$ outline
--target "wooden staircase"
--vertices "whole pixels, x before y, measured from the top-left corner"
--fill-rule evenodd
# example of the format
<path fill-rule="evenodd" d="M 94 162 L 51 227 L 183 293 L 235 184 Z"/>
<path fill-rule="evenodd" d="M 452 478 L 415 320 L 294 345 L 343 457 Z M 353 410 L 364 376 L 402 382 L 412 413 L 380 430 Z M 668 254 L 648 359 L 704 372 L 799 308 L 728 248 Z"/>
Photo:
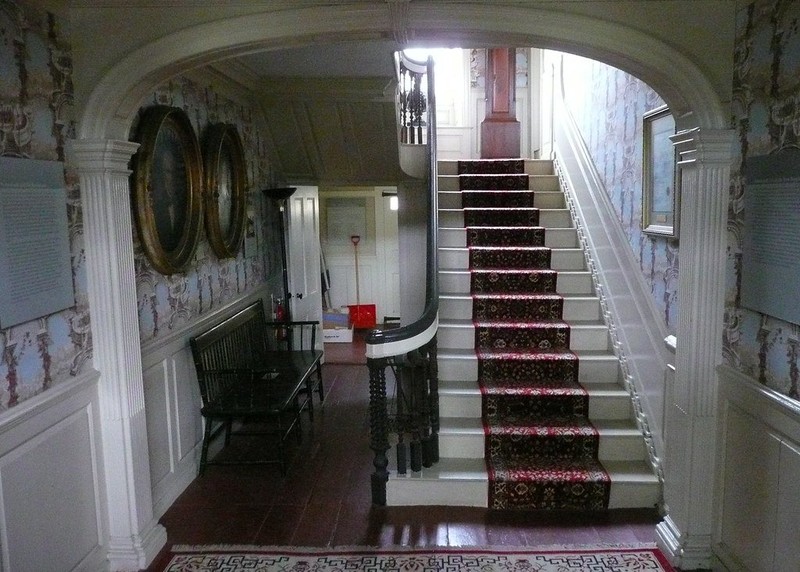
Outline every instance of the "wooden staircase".
<path fill-rule="evenodd" d="M 438 350 L 439 396 L 441 424 L 439 435 L 440 461 L 432 467 L 403 475 L 391 470 L 387 488 L 387 505 L 431 505 L 488 506 L 489 479 L 484 457 L 486 449 L 476 350 L 468 250 L 457 161 L 441 161 L 439 165 L 439 270 L 440 286 Z M 619 360 L 611 349 L 608 329 L 602 318 L 599 299 L 595 294 L 591 273 L 586 269 L 584 255 L 551 160 L 526 160 L 524 170 L 529 176 L 529 189 L 534 191 L 534 207 L 539 209 L 538 225 L 545 228 L 544 245 L 551 248 L 550 268 L 557 271 L 556 293 L 563 297 L 562 320 L 570 325 L 569 350 L 579 357 L 578 381 L 589 394 L 589 420 L 599 434 L 599 459 L 611 479 L 608 508 L 653 507 L 660 499 L 660 485 L 649 464 L 644 439 L 634 420 L 631 398 L 622 382 Z"/>

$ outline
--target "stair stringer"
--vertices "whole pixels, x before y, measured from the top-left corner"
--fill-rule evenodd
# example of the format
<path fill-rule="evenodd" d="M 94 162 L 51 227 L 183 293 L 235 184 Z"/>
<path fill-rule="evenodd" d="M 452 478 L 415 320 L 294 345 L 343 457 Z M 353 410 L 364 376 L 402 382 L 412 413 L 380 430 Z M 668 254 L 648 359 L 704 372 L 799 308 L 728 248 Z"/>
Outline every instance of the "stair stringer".
<path fill-rule="evenodd" d="M 662 461 L 657 448 L 650 421 L 650 417 L 644 410 L 638 384 L 632 370 L 631 363 L 626 354 L 627 345 L 621 336 L 621 331 L 615 322 L 614 313 L 605 285 L 601 277 L 602 273 L 601 268 L 594 256 L 594 243 L 590 240 L 582 210 L 578 206 L 576 194 L 561 162 L 556 157 L 553 161 L 554 169 L 565 198 L 565 202 L 576 228 L 580 248 L 584 254 L 586 267 L 590 273 L 596 294 L 599 299 L 601 313 L 609 331 L 611 350 L 619 361 L 623 384 L 630 396 L 636 424 L 644 439 L 650 464 L 662 487 L 662 496 L 658 505 L 663 508 L 663 494 L 664 474 Z M 666 360 L 661 371 L 666 372 Z"/>

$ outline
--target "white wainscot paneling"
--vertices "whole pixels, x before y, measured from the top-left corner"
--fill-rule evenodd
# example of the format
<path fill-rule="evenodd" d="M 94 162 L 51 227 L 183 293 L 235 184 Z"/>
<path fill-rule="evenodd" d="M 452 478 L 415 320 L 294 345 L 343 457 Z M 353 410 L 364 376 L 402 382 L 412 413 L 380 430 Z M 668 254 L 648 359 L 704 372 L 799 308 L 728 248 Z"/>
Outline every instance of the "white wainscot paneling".
<path fill-rule="evenodd" d="M 104 503 L 98 447 L 99 433 L 96 375 L 90 374 L 61 384 L 3 414 L 0 426 L 0 542 L 2 548 L 2 571 L 29 572 L 81 570 L 100 570 L 104 567 L 105 555 L 103 525 Z"/>
<path fill-rule="evenodd" d="M 800 496 L 796 494 L 800 479 L 800 403 L 767 389 L 733 369 L 723 365 L 720 369 L 720 441 L 718 449 L 718 481 L 716 505 L 717 524 L 715 538 L 715 553 L 730 570 L 765 571 L 800 570 L 800 526 Z"/>
<path fill-rule="evenodd" d="M 437 159 L 442 160 L 463 160 L 472 158 L 471 153 L 471 139 L 473 135 L 473 128 L 469 127 L 437 127 Z"/>
<path fill-rule="evenodd" d="M 172 352 L 144 371 L 144 389 L 152 490 L 155 515 L 163 514 L 196 475 L 196 460 L 198 444 L 202 441 L 202 419 L 199 412 L 200 406 L 199 388 L 190 350 L 185 344 L 171 345 Z"/>

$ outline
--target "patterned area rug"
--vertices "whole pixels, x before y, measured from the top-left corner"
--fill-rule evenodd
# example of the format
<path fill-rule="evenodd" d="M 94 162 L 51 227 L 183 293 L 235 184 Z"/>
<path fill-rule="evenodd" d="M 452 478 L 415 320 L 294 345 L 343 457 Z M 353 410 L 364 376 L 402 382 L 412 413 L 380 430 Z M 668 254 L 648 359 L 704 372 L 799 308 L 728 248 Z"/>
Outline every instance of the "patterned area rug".
<path fill-rule="evenodd" d="M 578 382 L 578 357 L 570 351 L 570 327 L 562 320 L 563 300 L 556 292 L 558 273 L 551 269 L 551 249 L 545 246 L 545 229 L 541 227 L 527 175 L 521 174 L 519 163 L 512 161 L 460 162 L 460 187 L 466 214 L 465 221 L 473 303 L 473 319 L 485 434 L 485 454 L 489 476 L 489 507 L 495 509 L 557 509 L 602 510 L 608 506 L 611 479 L 597 459 L 599 435 L 588 419 L 588 394 Z"/>
<path fill-rule="evenodd" d="M 638 545 L 627 547 L 612 546 L 584 547 L 501 548 L 495 549 L 472 548 L 378 549 L 366 547 L 321 549 L 288 547 L 219 546 L 173 547 L 173 555 L 164 572 L 333 572 L 355 571 L 406 572 L 549 572 L 590 571 L 595 572 L 674 571 L 657 548 L 651 545 Z"/>

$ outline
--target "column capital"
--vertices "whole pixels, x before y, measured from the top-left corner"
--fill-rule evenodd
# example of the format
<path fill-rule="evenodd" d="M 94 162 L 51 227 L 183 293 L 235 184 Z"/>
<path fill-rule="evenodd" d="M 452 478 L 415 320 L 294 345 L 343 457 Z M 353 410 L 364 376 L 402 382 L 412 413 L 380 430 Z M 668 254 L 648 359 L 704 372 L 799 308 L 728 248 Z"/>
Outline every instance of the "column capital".
<path fill-rule="evenodd" d="M 716 163 L 729 164 L 736 135 L 735 131 L 731 129 L 716 129 L 694 128 L 673 134 L 670 138 L 679 156 L 679 164 L 691 163 L 697 161 L 701 161 L 708 166 Z"/>
<path fill-rule="evenodd" d="M 112 171 L 122 173 L 130 173 L 130 160 L 139 147 L 139 143 L 128 141 L 93 139 L 70 140 L 67 147 L 68 159 L 83 173 Z"/>

